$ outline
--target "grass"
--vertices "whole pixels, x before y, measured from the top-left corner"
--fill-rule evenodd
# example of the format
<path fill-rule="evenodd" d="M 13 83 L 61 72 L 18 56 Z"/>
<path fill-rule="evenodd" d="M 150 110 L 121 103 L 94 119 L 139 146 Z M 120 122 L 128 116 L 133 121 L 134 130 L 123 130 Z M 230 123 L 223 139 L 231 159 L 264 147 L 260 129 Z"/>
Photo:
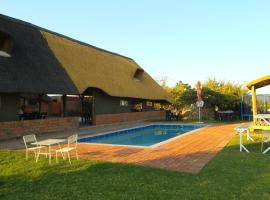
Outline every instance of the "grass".
<path fill-rule="evenodd" d="M 251 150 L 250 155 L 244 152 L 240 153 L 238 143 L 238 137 L 235 137 L 225 149 L 220 153 L 197 175 L 169 171 L 137 166 L 122 164 L 96 162 L 92 161 L 74 160 L 72 167 L 65 161 L 49 166 L 47 160 L 43 157 L 37 165 L 32 157 L 29 161 L 25 161 L 24 153 L 13 151 L 0 151 L 0 199 L 11 200 L 21 199 L 41 200 L 46 199 L 50 200 L 59 199 L 93 199 L 97 200 L 102 199 L 145 199 L 149 200 L 168 199 L 227 199 L 270 199 L 270 155 L 261 155 L 259 141 L 246 146 Z"/>

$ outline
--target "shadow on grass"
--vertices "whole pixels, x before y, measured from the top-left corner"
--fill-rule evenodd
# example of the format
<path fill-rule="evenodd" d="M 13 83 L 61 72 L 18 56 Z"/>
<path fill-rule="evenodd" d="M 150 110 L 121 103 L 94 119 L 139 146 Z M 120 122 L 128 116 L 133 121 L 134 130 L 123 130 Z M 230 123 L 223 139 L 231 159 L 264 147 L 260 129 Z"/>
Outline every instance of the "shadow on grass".
<path fill-rule="evenodd" d="M 144 167 L 122 164 L 75 160 L 71 166 L 66 161 L 62 161 L 58 164 L 49 165 L 46 159 L 42 158 L 39 163 L 35 163 L 34 160 L 25 161 L 24 157 L 24 153 L 11 151 L 0 151 L 0 199 L 67 199 L 176 199 L 270 199 L 269 193 L 270 189 L 269 183 L 270 179 L 270 156 L 260 154 L 260 146 L 259 139 L 254 143 L 250 143 L 245 146 L 250 149 L 251 153 L 239 152 L 239 138 L 236 136 L 225 149 L 214 158 L 208 164 L 199 174 L 195 175 L 183 173 L 172 172 Z"/>

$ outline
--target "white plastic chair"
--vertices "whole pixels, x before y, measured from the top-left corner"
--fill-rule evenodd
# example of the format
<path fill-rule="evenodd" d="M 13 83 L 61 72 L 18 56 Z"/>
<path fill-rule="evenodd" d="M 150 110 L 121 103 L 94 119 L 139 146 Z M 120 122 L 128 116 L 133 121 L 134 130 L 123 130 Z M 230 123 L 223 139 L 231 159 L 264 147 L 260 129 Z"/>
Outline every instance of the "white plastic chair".
<path fill-rule="evenodd" d="M 33 151 L 35 155 L 36 163 L 38 158 L 38 157 L 40 153 L 40 150 L 43 148 L 45 148 L 45 146 L 35 145 L 31 145 L 32 143 L 36 143 L 37 141 L 36 136 L 33 134 L 29 135 L 27 135 L 23 136 L 23 140 L 25 145 L 26 151 L 26 160 L 28 160 L 28 153 L 29 151 Z"/>
<path fill-rule="evenodd" d="M 58 152 L 59 154 L 60 152 L 65 160 L 65 154 L 67 154 L 69 161 L 70 165 L 71 164 L 70 155 L 70 151 L 75 151 L 77 160 L 78 160 L 77 146 L 77 142 L 78 136 L 77 134 L 73 135 L 72 135 L 68 137 L 68 145 L 69 146 L 65 147 L 55 150 L 56 156 L 56 162 L 58 162 Z"/>

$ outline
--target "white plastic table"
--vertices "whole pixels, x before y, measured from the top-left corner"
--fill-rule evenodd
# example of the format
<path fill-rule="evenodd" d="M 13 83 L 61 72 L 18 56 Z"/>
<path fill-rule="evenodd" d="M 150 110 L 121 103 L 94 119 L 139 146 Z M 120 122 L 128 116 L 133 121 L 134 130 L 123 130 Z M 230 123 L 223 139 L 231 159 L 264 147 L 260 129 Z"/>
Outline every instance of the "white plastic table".
<path fill-rule="evenodd" d="M 60 148 L 61 148 L 60 145 L 60 143 L 63 143 L 67 141 L 66 139 L 47 139 L 45 140 L 44 140 L 32 143 L 34 145 L 46 146 L 48 147 L 49 163 L 50 165 L 51 163 L 51 147 L 52 145 L 56 145 L 56 143 L 59 147 Z"/>
<path fill-rule="evenodd" d="M 240 147 L 240 151 L 241 153 L 243 148 L 246 152 L 250 153 L 249 152 L 248 150 L 243 144 L 242 136 L 246 131 L 247 140 L 251 140 L 254 141 L 253 138 L 250 137 L 249 132 L 249 127 L 252 125 L 248 124 L 243 124 L 238 127 L 234 129 L 239 133 L 240 145 L 239 143 Z"/>

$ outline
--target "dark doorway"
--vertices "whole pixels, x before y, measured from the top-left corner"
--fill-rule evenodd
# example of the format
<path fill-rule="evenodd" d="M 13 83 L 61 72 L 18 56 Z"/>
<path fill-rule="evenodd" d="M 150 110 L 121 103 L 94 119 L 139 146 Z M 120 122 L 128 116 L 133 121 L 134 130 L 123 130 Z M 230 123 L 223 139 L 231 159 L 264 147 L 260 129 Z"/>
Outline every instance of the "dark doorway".
<path fill-rule="evenodd" d="M 81 121 L 81 125 L 85 126 L 90 125 L 92 125 L 93 121 L 93 96 L 86 96 L 82 97 L 82 112 Z"/>

